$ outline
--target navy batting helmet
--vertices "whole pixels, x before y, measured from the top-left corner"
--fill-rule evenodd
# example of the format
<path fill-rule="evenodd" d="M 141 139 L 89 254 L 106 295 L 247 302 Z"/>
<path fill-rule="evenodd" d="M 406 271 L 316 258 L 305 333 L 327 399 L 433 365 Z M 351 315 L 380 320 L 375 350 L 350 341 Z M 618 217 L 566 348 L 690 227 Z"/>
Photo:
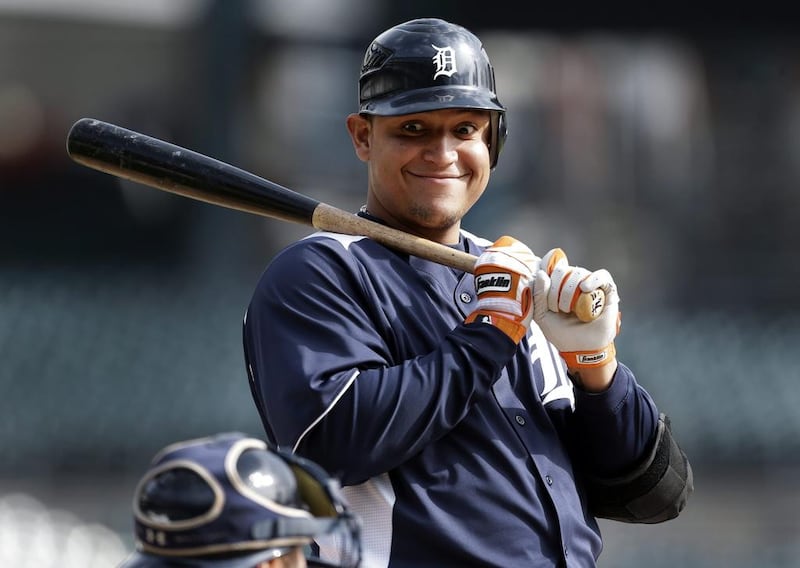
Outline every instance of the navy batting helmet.
<path fill-rule="evenodd" d="M 157 454 L 136 488 L 133 502 L 134 524 L 137 549 L 119 568 L 251 568 L 262 562 L 282 556 L 296 547 L 312 548 L 314 539 L 323 538 L 338 550 L 340 557 L 335 564 L 310 555 L 308 565 L 355 568 L 360 560 L 360 524 L 348 510 L 341 495 L 339 483 L 314 463 L 281 451 L 269 449 L 264 442 L 237 432 L 171 444 Z"/>
<path fill-rule="evenodd" d="M 479 109 L 492 111 L 492 125 L 489 146 L 492 168 L 496 167 L 497 159 L 506 137 L 505 107 L 499 102 L 495 89 L 494 71 L 481 42 L 473 33 L 463 27 L 435 18 L 423 18 L 409 21 L 390 28 L 375 38 L 365 53 L 359 80 L 359 112 L 367 114 L 393 116 L 449 108 Z"/>

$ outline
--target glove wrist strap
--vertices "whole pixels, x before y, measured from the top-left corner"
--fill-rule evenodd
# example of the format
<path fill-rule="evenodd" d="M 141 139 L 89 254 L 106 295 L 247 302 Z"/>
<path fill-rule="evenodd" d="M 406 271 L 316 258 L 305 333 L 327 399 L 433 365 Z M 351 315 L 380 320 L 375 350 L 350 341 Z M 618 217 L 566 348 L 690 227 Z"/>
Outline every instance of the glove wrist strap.
<path fill-rule="evenodd" d="M 504 317 L 494 312 L 488 311 L 476 310 L 465 319 L 465 323 L 471 323 L 475 322 L 491 324 L 505 333 L 514 343 L 519 344 L 520 340 L 527 334 L 527 328 L 514 320 Z"/>
<path fill-rule="evenodd" d="M 615 358 L 616 352 L 614 342 L 599 350 L 567 352 L 561 352 L 560 354 L 565 361 L 568 368 L 596 368 L 607 364 Z"/>

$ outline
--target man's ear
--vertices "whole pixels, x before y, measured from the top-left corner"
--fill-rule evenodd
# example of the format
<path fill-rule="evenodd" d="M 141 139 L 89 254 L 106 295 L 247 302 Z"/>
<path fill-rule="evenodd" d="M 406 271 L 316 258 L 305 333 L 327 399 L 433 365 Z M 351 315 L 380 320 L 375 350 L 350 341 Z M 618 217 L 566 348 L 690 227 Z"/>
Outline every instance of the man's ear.
<path fill-rule="evenodd" d="M 365 162 L 369 160 L 370 152 L 370 135 L 372 123 L 368 118 L 357 113 L 349 114 L 346 120 L 346 125 L 352 141 L 357 156 L 360 160 Z"/>

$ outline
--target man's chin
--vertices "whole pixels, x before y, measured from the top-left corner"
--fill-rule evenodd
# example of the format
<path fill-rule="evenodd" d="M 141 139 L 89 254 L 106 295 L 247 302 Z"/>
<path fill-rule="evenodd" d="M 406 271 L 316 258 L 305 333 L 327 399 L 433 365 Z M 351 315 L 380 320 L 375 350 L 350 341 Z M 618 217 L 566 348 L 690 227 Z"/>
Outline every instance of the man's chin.
<path fill-rule="evenodd" d="M 418 224 L 426 229 L 444 231 L 458 225 L 462 216 L 461 212 L 454 212 L 448 209 L 432 208 L 420 209 L 412 210 L 412 215 Z"/>

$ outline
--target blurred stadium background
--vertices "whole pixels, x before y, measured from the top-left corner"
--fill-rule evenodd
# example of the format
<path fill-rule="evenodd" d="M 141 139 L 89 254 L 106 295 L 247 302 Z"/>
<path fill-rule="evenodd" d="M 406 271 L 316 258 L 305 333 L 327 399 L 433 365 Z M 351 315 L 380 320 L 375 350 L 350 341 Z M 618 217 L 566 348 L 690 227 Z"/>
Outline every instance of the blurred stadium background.
<path fill-rule="evenodd" d="M 800 566 L 800 378 L 793 355 L 800 340 L 800 296 L 794 290 L 800 271 L 800 29 L 774 10 L 745 13 L 643 7 L 637 12 L 567 6 L 529 7 L 523 15 L 515 2 L 319 0 L 140 0 L 130 3 L 96 0 L 0 0 L 0 445 L 0 567 L 111 567 L 132 549 L 129 506 L 134 484 L 154 452 L 168 442 L 227 429 L 261 435 L 241 359 L 240 321 L 257 277 L 275 250 L 308 232 L 305 228 L 218 208 L 121 181 L 70 162 L 65 151 L 66 132 L 75 120 L 88 116 L 127 126 L 219 158 L 312 196 L 355 212 L 365 194 L 364 170 L 353 154 L 342 120 L 355 107 L 357 71 L 364 48 L 379 30 L 414 17 L 440 15 L 478 32 L 495 64 L 500 98 L 509 108 L 510 138 L 486 195 L 468 218 L 467 228 L 490 237 L 513 233 L 539 251 L 562 245 L 575 263 L 612 269 L 622 293 L 625 316 L 618 350 L 668 414 L 695 467 L 695 494 L 680 519 L 653 527 L 602 522 L 607 542 L 600 564 L 605 568 L 659 567 L 735 568 Z"/>

